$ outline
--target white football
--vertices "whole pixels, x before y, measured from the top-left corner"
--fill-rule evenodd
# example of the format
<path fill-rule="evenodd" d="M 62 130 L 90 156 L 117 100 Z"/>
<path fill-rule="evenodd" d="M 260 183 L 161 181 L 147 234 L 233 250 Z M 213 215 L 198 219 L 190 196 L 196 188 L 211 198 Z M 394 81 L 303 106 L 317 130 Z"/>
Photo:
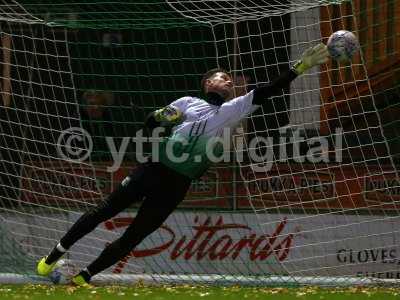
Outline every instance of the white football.
<path fill-rule="evenodd" d="M 70 260 L 65 259 L 61 260 L 60 260 L 56 263 L 55 267 L 49 276 L 50 280 L 55 284 L 66 284 L 70 283 L 71 278 L 79 272 L 79 268 Z"/>
<path fill-rule="evenodd" d="M 327 48 L 331 57 L 335 60 L 339 62 L 343 62 L 350 61 L 355 53 L 359 50 L 360 46 L 357 38 L 352 32 L 345 30 L 341 30 L 333 33 L 329 38 L 327 44 Z"/>

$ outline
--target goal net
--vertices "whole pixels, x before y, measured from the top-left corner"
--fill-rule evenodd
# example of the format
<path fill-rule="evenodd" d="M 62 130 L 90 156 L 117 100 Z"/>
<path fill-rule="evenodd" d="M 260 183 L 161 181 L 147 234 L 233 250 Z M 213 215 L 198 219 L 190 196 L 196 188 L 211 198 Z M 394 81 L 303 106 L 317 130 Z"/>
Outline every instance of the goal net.
<path fill-rule="evenodd" d="M 261 84 L 267 83 L 294 64 L 304 50 L 328 39 L 333 32 L 344 29 L 354 32 L 362 46 L 350 64 L 339 64 L 333 61 L 307 72 L 245 120 L 225 145 L 226 156 L 192 185 L 187 197 L 160 229 L 147 238 L 126 258 L 93 279 L 100 281 L 132 282 L 136 281 L 278 285 L 299 284 L 358 284 L 382 282 L 396 283 L 400 277 L 400 219 L 399 215 L 400 183 L 397 171 L 400 149 L 398 125 L 400 64 L 399 55 L 400 4 L 398 0 L 378 1 L 303 1 L 299 0 L 255 1 L 207 1 L 155 0 L 138 3 L 122 1 L 58 1 L 0 1 L 0 221 L 0 282 L 47 282 L 35 274 L 36 260 L 49 252 L 78 217 L 102 201 L 154 148 L 153 141 L 138 142 L 138 138 L 152 135 L 142 127 L 145 115 L 185 95 L 199 96 L 201 75 L 209 69 L 219 67 L 230 70 L 235 82 L 235 95 L 240 96 Z M 65 257 L 81 268 L 92 262 L 107 244 L 118 237 L 134 218 L 138 206 L 134 206 L 104 223 L 70 249 Z"/>

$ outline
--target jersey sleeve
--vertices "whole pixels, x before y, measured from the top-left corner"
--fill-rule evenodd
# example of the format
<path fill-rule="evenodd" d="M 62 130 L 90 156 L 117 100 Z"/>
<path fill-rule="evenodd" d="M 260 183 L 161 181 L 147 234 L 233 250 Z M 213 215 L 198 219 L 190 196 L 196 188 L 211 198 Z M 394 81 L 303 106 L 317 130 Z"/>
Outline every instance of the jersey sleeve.
<path fill-rule="evenodd" d="M 184 119 L 185 112 L 187 108 L 189 101 L 191 101 L 191 97 L 183 97 L 174 101 L 162 109 L 149 113 L 146 118 L 144 123 L 145 127 L 146 127 L 152 130 L 153 129 L 160 126 L 165 126 L 162 121 L 156 119 L 156 113 L 162 110 L 163 111 L 170 106 L 172 106 L 178 109 L 183 116 Z M 172 109 L 168 111 L 175 111 Z"/>
<path fill-rule="evenodd" d="M 260 107 L 260 105 L 253 104 L 254 91 L 250 91 L 250 92 L 242 96 L 233 99 L 221 105 L 221 108 L 219 109 L 219 113 L 228 114 L 230 119 L 236 119 L 238 120 L 244 118 L 252 113 Z"/>
<path fill-rule="evenodd" d="M 180 112 L 184 113 L 186 110 L 188 105 L 191 100 L 191 97 L 183 97 L 174 101 L 167 106 L 171 105 L 179 109 Z"/>

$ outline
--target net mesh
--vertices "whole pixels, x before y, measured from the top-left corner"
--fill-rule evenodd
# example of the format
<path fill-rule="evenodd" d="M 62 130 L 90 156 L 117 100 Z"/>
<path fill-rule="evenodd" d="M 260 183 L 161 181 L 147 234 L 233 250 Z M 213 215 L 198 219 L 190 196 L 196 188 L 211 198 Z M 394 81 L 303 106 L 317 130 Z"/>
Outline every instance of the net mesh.
<path fill-rule="evenodd" d="M 216 164 L 201 178 L 194 182 L 179 210 L 125 259 L 105 272 L 116 274 L 145 274 L 159 281 L 162 274 L 173 280 L 184 278 L 195 281 L 198 275 L 221 276 L 243 282 L 246 275 L 264 283 L 273 276 L 278 283 L 301 282 L 300 278 L 325 276 L 333 283 L 343 276 L 366 278 L 396 279 L 400 276 L 398 266 L 399 184 L 397 169 L 399 148 L 397 112 L 399 106 L 398 95 L 399 1 L 150 1 L 133 3 L 126 1 L 62 1 L 0 1 L 1 60 L 0 151 L 1 155 L 0 186 L 0 232 L 4 231 L 0 263 L 4 271 L 22 274 L 33 274 L 35 260 L 48 252 L 83 211 L 101 202 L 138 162 L 138 154 L 151 152 L 151 143 L 145 143 L 142 150 L 130 139 L 142 129 L 145 115 L 185 95 L 199 96 L 201 74 L 217 66 L 231 70 L 235 80 L 235 94 L 241 95 L 258 84 L 267 83 L 295 62 L 305 49 L 327 39 L 335 31 L 343 29 L 355 32 L 362 47 L 350 64 L 339 64 L 333 61 L 309 71 L 243 122 L 234 139 L 230 162 Z M 116 238 L 131 221 L 137 206 L 105 223 L 71 249 L 67 257 L 82 267 L 93 260 L 109 242 Z M 110 171 L 121 149 L 126 149 L 123 163 Z M 93 150 L 85 155 L 90 142 L 80 128 L 90 133 Z M 65 146 L 71 134 L 79 138 L 71 147 Z M 104 137 L 112 137 L 113 149 Z M 20 261 L 10 268 L 10 259 Z M 251 159 L 256 153 L 260 160 Z"/>

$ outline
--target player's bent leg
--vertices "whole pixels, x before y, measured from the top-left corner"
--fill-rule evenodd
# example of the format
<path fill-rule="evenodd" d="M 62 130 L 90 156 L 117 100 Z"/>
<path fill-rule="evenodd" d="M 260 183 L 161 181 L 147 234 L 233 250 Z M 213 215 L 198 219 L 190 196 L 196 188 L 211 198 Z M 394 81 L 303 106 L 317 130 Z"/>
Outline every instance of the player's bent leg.
<path fill-rule="evenodd" d="M 143 184 L 144 171 L 143 167 L 139 167 L 120 184 L 118 188 L 111 193 L 108 198 L 96 207 L 82 215 L 73 225 L 65 235 L 61 238 L 60 242 L 50 253 L 45 260 L 46 265 L 52 265 L 75 243 L 84 236 L 92 231 L 101 223 L 109 219 L 128 207 L 133 203 L 142 200 L 143 196 L 143 192 L 142 188 Z M 41 266 L 38 265 L 38 274 L 39 272 L 39 267 L 42 270 L 43 263 Z M 46 272 L 40 272 L 43 273 L 49 274 Z"/>
<path fill-rule="evenodd" d="M 102 222 L 114 216 L 131 204 L 124 201 L 120 196 L 124 195 L 123 190 L 125 189 L 120 187 L 116 190 L 101 204 L 92 210 L 85 213 L 77 220 L 65 235 L 61 238 L 60 242 L 50 253 L 45 259 L 45 264 L 50 265 L 54 265 L 65 253 L 71 246 L 84 236 L 92 231 Z M 38 266 L 38 275 L 43 275 L 39 273 L 39 263 Z M 60 246 L 65 250 L 61 251 L 59 246 Z M 125 205 L 121 205 L 121 203 L 127 203 Z"/>
<path fill-rule="evenodd" d="M 175 187 L 176 178 L 172 177 L 163 177 L 164 183 L 153 190 L 155 192 L 148 196 L 142 204 L 134 220 L 126 230 L 123 235 L 105 248 L 98 258 L 87 267 L 87 273 L 91 276 L 95 275 L 113 265 L 125 257 L 145 238 L 160 227 L 168 217 L 183 199 L 190 185 L 190 179 L 182 181 Z M 166 197 L 169 191 L 170 196 Z M 164 180 L 168 178 L 171 180 Z"/>
<path fill-rule="evenodd" d="M 121 185 L 114 191 L 113 191 L 107 199 L 96 207 L 82 215 L 74 224 L 66 234 L 61 238 L 60 242 L 67 250 L 80 239 L 92 231 L 101 223 L 113 217 L 128 207 L 133 203 L 142 199 L 141 194 L 131 187 Z M 139 190 L 138 186 L 137 190 Z"/>
<path fill-rule="evenodd" d="M 87 267 L 87 271 L 82 271 L 80 274 L 88 278 L 88 283 L 91 277 L 113 265 L 125 257 L 147 236 L 160 227 L 174 209 L 175 209 L 176 205 L 167 207 L 155 206 L 152 204 L 148 204 L 147 200 L 145 200 L 132 224 L 128 227 L 122 236 L 118 239 L 106 246 L 98 258 Z"/>
<path fill-rule="evenodd" d="M 91 277 L 113 265 L 125 257 L 146 237 L 159 228 L 172 212 L 184 198 L 192 180 L 184 176 L 173 172 L 165 167 L 156 166 L 154 176 L 148 180 L 152 179 L 153 188 L 148 190 L 146 197 L 133 221 L 120 238 L 108 245 L 102 252 L 99 257 L 88 266 L 87 270 L 83 270 L 80 274 L 89 282 Z"/>

